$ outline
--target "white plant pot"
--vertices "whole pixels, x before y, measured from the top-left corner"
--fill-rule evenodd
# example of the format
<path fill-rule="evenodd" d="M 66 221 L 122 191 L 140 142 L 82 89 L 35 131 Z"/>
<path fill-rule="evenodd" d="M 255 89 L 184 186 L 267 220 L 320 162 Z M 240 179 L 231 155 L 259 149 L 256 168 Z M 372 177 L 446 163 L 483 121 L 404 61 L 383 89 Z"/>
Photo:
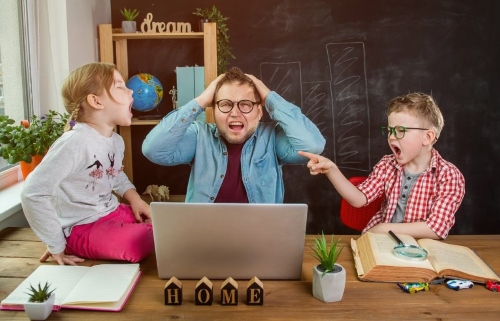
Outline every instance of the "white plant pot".
<path fill-rule="evenodd" d="M 330 272 L 323 275 L 323 272 L 319 265 L 313 268 L 312 279 L 312 286 L 313 296 L 318 299 L 326 303 L 329 302 L 334 302 L 341 301 L 343 296 L 346 280 L 346 271 L 339 263 L 334 265 L 341 269 L 338 271 Z"/>
<path fill-rule="evenodd" d="M 46 320 L 51 313 L 54 305 L 55 299 L 55 293 L 52 293 L 48 300 L 42 303 L 30 302 L 24 303 L 24 309 L 30 320 Z"/>
<path fill-rule="evenodd" d="M 136 21 L 122 21 L 122 33 L 135 33 L 137 32 Z"/>

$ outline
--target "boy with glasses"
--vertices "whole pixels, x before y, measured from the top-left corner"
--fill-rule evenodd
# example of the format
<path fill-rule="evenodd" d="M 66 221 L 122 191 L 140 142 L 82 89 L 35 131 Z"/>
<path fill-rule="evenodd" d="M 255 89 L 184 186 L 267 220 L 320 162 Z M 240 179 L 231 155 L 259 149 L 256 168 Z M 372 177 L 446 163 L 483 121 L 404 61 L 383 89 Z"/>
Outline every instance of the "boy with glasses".
<path fill-rule="evenodd" d="M 445 239 L 455 222 L 455 214 L 463 199 L 465 192 L 465 183 L 463 175 L 453 164 L 444 160 L 433 146 L 436 142 L 444 125 L 442 114 L 431 96 L 420 93 L 413 93 L 395 98 L 388 103 L 388 126 L 382 128 L 383 135 L 387 137 L 389 145 L 393 153 L 385 156 L 375 165 L 372 172 L 364 182 L 357 186 L 349 182 L 332 161 L 324 157 L 306 152 L 298 152 L 310 159 L 307 166 L 310 170 L 311 175 L 326 174 L 340 195 L 355 208 L 365 206 L 383 194 L 385 199 L 380 210 L 369 222 L 363 231 L 387 233 L 390 229 L 397 234 L 407 234 L 417 238 Z"/>
<path fill-rule="evenodd" d="M 217 78 L 197 97 L 185 105 L 171 112 L 147 135 L 142 148 L 144 155 L 153 162 L 162 165 L 190 164 L 192 166 L 186 195 L 186 202 L 263 203 L 283 203 L 284 185 L 281 166 L 285 164 L 299 164 L 307 162 L 307 158 L 299 155 L 298 150 L 306 150 L 313 153 L 320 153 L 324 150 L 325 140 L 318 128 L 304 115 L 298 107 L 286 101 L 276 93 L 270 90 L 259 80 L 253 76 L 245 74 L 238 68 L 233 68 Z M 213 106 L 215 124 L 196 121 L 196 117 L 208 106 Z M 260 122 L 264 105 L 273 122 Z"/>

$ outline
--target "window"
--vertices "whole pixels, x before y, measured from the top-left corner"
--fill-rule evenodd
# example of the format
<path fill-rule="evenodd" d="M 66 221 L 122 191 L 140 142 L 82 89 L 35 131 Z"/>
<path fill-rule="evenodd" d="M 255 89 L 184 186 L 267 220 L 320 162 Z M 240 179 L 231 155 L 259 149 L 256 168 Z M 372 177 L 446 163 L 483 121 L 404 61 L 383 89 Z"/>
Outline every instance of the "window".
<path fill-rule="evenodd" d="M 0 10 L 0 115 L 7 115 L 16 120 L 27 119 L 31 115 L 32 103 L 29 97 L 29 84 L 31 84 L 28 64 L 27 53 L 28 48 L 25 46 L 27 37 L 25 36 L 27 29 L 25 22 L 27 21 L 27 0 L 6 0 L 2 2 L 2 10 Z M 13 166 L 7 163 L 4 159 L 0 157 L 0 180 L 2 173 Z"/>

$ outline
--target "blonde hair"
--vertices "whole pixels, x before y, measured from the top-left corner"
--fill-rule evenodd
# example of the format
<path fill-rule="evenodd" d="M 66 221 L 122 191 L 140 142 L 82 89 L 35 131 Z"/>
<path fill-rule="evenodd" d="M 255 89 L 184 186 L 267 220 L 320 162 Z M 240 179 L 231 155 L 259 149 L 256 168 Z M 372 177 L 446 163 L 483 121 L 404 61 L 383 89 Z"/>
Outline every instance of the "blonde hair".
<path fill-rule="evenodd" d="M 436 135 L 436 140 L 437 140 L 444 126 L 444 119 L 438 106 L 432 97 L 429 95 L 421 93 L 410 93 L 410 94 L 399 96 L 393 99 L 388 103 L 387 116 L 395 112 L 408 112 L 433 127 Z"/>
<path fill-rule="evenodd" d="M 71 115 L 66 126 L 65 130 L 70 130 L 73 126 L 75 122 L 85 122 L 84 110 L 82 106 L 86 101 L 87 96 L 91 94 L 97 95 L 101 95 L 105 90 L 110 97 L 114 100 L 109 90 L 114 82 L 114 71 L 117 70 L 115 64 L 103 63 L 90 63 L 76 69 L 70 73 L 63 83 L 61 93 L 66 111 Z"/>

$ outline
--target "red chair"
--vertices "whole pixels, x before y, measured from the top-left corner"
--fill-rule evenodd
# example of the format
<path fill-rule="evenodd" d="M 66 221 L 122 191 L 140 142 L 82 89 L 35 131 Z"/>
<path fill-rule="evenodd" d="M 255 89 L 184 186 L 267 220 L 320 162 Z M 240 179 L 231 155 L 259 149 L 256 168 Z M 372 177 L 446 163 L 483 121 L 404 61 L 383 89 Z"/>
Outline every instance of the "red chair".
<path fill-rule="evenodd" d="M 380 210 L 382 203 L 385 197 L 382 195 L 371 203 L 366 206 L 356 208 L 352 206 L 344 199 L 341 200 L 340 214 L 341 220 L 344 225 L 348 227 L 356 230 L 361 231 L 365 228 L 371 218 Z M 349 178 L 349 181 L 356 186 L 362 182 L 368 177 L 365 176 L 357 176 Z"/>

